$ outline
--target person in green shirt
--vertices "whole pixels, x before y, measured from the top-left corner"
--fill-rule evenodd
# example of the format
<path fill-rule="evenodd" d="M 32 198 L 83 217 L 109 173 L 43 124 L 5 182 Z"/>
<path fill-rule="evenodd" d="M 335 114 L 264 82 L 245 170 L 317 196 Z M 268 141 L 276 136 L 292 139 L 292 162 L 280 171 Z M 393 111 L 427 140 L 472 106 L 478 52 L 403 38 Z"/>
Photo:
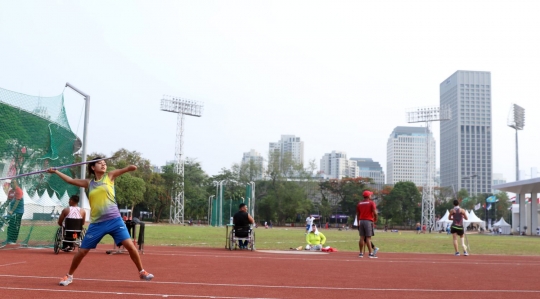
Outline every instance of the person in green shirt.
<path fill-rule="evenodd" d="M 326 241 L 326 237 L 320 232 L 318 230 L 315 224 L 314 223 L 311 227 L 311 231 L 306 235 L 306 240 L 307 244 L 306 246 L 306 250 L 318 250 L 318 251 L 322 250 L 323 246 L 324 245 Z"/>

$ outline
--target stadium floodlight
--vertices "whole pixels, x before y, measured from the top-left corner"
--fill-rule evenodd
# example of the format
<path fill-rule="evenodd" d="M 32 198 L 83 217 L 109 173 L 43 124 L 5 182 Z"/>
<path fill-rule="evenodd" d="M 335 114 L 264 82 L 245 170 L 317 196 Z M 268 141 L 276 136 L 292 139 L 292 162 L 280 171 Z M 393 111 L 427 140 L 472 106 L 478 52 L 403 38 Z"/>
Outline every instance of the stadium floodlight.
<path fill-rule="evenodd" d="M 432 157 L 430 137 L 431 131 L 431 121 L 442 121 L 451 119 L 451 109 L 446 106 L 441 107 L 430 107 L 416 108 L 411 110 L 406 113 L 408 123 L 426 122 L 426 161 L 425 180 L 422 193 L 422 211 L 421 226 L 426 225 L 426 227 L 430 232 L 435 229 L 435 208 L 434 185 L 434 169 L 435 157 Z"/>
<path fill-rule="evenodd" d="M 523 130 L 523 129 L 525 122 L 525 109 L 517 104 L 513 104 L 510 110 L 510 112 L 508 118 L 508 123 L 507 121 L 508 126 L 517 130 Z"/>
<path fill-rule="evenodd" d="M 516 142 L 516 181 L 520 181 L 519 174 L 519 168 L 518 145 L 518 130 L 523 130 L 525 122 L 525 109 L 517 104 L 513 104 L 510 110 L 507 123 L 508 126 L 516 130 L 516 138 L 515 136 Z"/>
<path fill-rule="evenodd" d="M 162 111 L 178 113 L 175 155 L 175 173 L 180 176 L 180 182 L 173 192 L 173 197 L 170 208 L 170 223 L 179 224 L 184 224 L 184 173 L 183 150 L 183 131 L 184 115 L 200 117 L 202 115 L 203 105 L 201 102 L 165 95 L 161 101 L 161 109 Z"/>

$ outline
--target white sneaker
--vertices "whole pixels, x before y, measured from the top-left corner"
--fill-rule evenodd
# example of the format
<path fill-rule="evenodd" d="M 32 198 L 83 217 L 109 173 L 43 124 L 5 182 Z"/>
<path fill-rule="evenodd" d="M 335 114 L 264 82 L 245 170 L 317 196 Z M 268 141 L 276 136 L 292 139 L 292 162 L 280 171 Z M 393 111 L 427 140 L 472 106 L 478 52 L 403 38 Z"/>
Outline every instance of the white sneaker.
<path fill-rule="evenodd" d="M 59 285 L 64 286 L 66 286 L 72 283 L 73 281 L 73 276 L 68 274 L 65 275 L 63 279 L 59 282 Z"/>
<path fill-rule="evenodd" d="M 154 277 L 154 275 L 149 273 L 148 272 L 143 270 L 139 273 L 140 275 L 140 279 L 143 280 L 149 281 L 153 279 Z"/>
<path fill-rule="evenodd" d="M 375 247 L 374 251 L 373 249 L 373 254 L 376 255 L 378 253 L 379 249 L 378 247 Z"/>

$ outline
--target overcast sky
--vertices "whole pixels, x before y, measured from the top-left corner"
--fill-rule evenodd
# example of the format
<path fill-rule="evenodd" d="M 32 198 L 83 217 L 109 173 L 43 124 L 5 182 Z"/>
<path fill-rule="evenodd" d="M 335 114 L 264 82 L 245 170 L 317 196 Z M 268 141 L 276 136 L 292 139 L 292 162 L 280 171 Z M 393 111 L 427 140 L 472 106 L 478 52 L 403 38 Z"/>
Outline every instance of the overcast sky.
<path fill-rule="evenodd" d="M 160 111 L 160 100 L 164 94 L 205 102 L 202 118 L 185 117 L 184 156 L 197 159 L 209 175 L 216 175 L 221 168 L 240 162 L 243 153 L 253 149 L 267 157 L 268 143 L 278 141 L 283 133 L 301 137 L 305 147 L 305 162 L 315 159 L 318 167 L 320 157 L 333 150 L 345 151 L 349 157 L 368 157 L 380 162 L 386 172 L 386 149 L 388 137 L 395 127 L 407 125 L 405 113 L 410 108 L 439 105 L 439 84 L 457 70 L 490 71 L 492 77 L 493 173 L 503 173 L 508 181 L 515 181 L 515 131 L 506 125 L 511 104 L 516 103 L 526 109 L 525 129 L 519 132 L 520 166 L 529 173 L 531 167 L 539 167 L 540 83 L 540 1 L 271 1 L 0 1 L 0 87 L 30 95 L 53 96 L 64 92 L 67 111 L 73 131 L 82 136 L 83 99 L 73 91 L 64 89 L 66 81 L 92 96 L 87 151 L 109 154 L 121 148 L 137 151 L 157 166 L 174 159 L 177 114 Z M 435 138 L 439 147 L 439 125 L 434 124 Z"/>

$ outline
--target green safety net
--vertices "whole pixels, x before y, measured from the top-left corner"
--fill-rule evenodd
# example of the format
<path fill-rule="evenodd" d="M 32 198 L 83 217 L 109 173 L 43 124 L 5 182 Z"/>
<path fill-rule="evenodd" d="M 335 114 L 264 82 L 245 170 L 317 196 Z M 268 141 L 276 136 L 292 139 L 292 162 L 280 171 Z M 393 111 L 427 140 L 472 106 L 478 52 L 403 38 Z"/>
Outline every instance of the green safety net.
<path fill-rule="evenodd" d="M 51 167 L 72 164 L 75 160 L 74 154 L 80 150 L 81 140 L 71 131 L 65 111 L 63 94 L 52 97 L 31 96 L 7 90 L 0 88 L 0 177 L 3 178 L 42 170 Z M 0 201 L 0 245 L 11 243 L 32 247 L 45 247 L 52 246 L 57 228 L 57 218 L 62 209 L 67 206 L 69 197 L 78 193 L 78 188 L 65 183 L 58 176 L 44 173 L 26 176 L 15 179 L 23 191 L 23 202 L 7 200 L 7 194 L 14 184 L 6 180 L 1 180 Z M 81 168 L 76 168 L 67 168 L 60 170 L 72 177 L 78 177 Z"/>
<path fill-rule="evenodd" d="M 249 215 L 253 215 L 253 204 L 251 198 L 251 188 L 249 185 L 246 189 L 246 196 L 242 199 L 229 199 L 225 198 L 221 199 L 223 196 L 219 193 L 217 199 L 212 199 L 211 216 L 211 220 L 210 224 L 213 226 L 221 226 L 226 225 L 231 223 L 231 219 L 238 210 L 238 208 L 241 203 L 245 203 L 247 206 Z"/>

